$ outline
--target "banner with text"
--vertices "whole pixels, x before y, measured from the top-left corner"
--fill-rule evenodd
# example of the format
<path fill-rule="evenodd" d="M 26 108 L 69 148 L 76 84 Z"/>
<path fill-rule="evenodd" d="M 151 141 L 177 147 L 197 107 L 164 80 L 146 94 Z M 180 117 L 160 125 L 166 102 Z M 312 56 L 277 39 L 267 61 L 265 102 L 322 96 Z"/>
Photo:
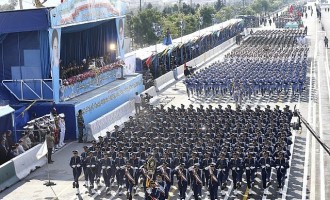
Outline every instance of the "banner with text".
<path fill-rule="evenodd" d="M 68 0 L 66 1 L 50 11 L 51 15 L 51 23 L 52 27 L 58 27 L 66 25 L 71 25 L 83 22 L 95 21 L 105 19 L 114 18 L 125 15 L 127 4 L 120 0 Z"/>

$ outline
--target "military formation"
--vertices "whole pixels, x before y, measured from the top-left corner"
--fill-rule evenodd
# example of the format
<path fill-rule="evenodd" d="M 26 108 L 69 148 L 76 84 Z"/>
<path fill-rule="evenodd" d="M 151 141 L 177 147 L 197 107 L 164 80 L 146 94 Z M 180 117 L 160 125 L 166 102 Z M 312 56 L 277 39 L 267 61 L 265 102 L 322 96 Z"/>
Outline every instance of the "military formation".
<path fill-rule="evenodd" d="M 223 96 L 228 94 L 234 97 L 236 102 L 245 97 L 250 99 L 254 95 L 290 95 L 301 94 L 305 88 L 308 60 L 308 53 L 309 49 L 306 44 L 305 35 L 302 30 L 262 30 L 256 32 L 241 45 L 226 55 L 222 62 L 218 61 L 188 77 L 185 81 L 188 97 L 203 98 L 214 96 Z"/>
<path fill-rule="evenodd" d="M 249 105 L 244 110 L 239 106 L 233 110 L 229 104 L 225 109 L 220 105 L 216 107 L 209 106 L 205 107 L 201 106 L 196 108 L 192 105 L 187 108 L 183 105 L 179 107 L 171 106 L 166 109 L 163 105 L 159 107 L 148 106 L 143 112 L 127 120 L 122 127 L 116 126 L 114 131 L 107 133 L 107 137 L 99 137 L 99 142 L 93 141 L 91 146 L 85 146 L 82 152 L 74 151 L 70 162 L 73 172 L 74 180 L 73 185 L 79 195 L 79 176 L 83 172 L 85 181 L 83 185 L 88 188 L 92 195 L 100 185 L 102 179 L 106 187 L 105 194 L 111 195 L 112 186 L 118 186 L 120 197 L 124 192 L 128 200 L 134 198 L 138 190 L 143 190 L 146 199 L 159 200 L 167 199 L 172 186 L 177 186 L 180 199 L 186 199 L 188 191 L 192 190 L 194 199 L 203 199 L 208 198 L 202 194 L 202 189 L 207 189 L 209 198 L 214 200 L 228 191 L 229 178 L 233 181 L 234 194 L 237 194 L 242 185 L 244 177 L 251 195 L 253 193 L 256 174 L 261 173 L 262 185 L 266 195 L 271 181 L 272 169 L 277 175 L 277 186 L 280 193 L 283 187 L 290 158 L 291 132 L 290 123 L 293 117 L 293 113 L 288 106 L 282 109 L 277 106 L 273 109 L 269 106 L 263 109 L 258 106 L 253 110 Z"/>

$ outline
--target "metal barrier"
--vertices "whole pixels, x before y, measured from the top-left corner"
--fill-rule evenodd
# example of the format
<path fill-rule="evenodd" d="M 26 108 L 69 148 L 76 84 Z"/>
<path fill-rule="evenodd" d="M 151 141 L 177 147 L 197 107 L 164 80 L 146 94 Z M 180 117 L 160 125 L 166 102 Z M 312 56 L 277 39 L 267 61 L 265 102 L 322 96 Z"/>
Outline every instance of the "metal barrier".
<path fill-rule="evenodd" d="M 20 180 L 17 176 L 15 170 L 14 164 L 12 160 L 9 161 L 5 163 L 0 166 L 0 192 L 11 186 Z"/>
<path fill-rule="evenodd" d="M 51 101 L 53 100 L 53 96 L 52 79 L 26 79 L 22 80 L 3 80 L 2 82 L 4 86 L 14 97 L 20 101 L 29 101 L 36 100 Z"/>

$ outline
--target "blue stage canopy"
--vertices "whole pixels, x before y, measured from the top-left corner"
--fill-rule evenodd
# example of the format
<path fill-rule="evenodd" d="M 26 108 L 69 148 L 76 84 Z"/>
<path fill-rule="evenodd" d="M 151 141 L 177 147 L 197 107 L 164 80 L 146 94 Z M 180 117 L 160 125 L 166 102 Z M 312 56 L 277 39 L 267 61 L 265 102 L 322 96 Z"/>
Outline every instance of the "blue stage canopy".
<path fill-rule="evenodd" d="M 50 27 L 49 14 L 49 10 L 47 9 L 35 9 L 31 10 L 10 11 L 6 12 L 0 12 L 0 35 L 4 33 L 11 33 L 20 32 L 33 31 L 46 30 Z"/>

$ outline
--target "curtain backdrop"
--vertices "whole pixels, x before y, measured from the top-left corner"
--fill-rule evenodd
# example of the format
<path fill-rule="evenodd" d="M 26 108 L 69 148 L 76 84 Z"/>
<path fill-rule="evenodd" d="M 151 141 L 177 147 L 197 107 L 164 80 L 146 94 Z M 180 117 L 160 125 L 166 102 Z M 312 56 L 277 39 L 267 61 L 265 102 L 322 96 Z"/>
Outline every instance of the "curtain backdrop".
<path fill-rule="evenodd" d="M 109 45 L 112 43 L 117 45 L 117 38 L 116 25 L 115 20 L 109 20 L 95 27 L 89 28 L 81 31 L 80 32 L 81 27 L 78 26 L 85 26 L 83 25 L 78 25 L 76 29 L 80 30 L 73 33 L 74 29 L 70 26 L 70 32 L 67 32 L 66 28 L 62 28 L 61 49 L 61 56 L 62 64 L 65 66 L 71 62 L 75 62 L 78 64 L 80 64 L 84 58 L 92 57 L 91 58 L 103 56 L 109 54 Z"/>
<path fill-rule="evenodd" d="M 50 70 L 50 59 L 49 48 L 50 50 L 49 43 L 49 38 L 48 34 L 49 34 L 47 30 L 43 31 L 39 31 L 39 36 L 40 50 L 40 54 L 41 70 L 42 78 L 45 79 L 49 78 Z"/>

